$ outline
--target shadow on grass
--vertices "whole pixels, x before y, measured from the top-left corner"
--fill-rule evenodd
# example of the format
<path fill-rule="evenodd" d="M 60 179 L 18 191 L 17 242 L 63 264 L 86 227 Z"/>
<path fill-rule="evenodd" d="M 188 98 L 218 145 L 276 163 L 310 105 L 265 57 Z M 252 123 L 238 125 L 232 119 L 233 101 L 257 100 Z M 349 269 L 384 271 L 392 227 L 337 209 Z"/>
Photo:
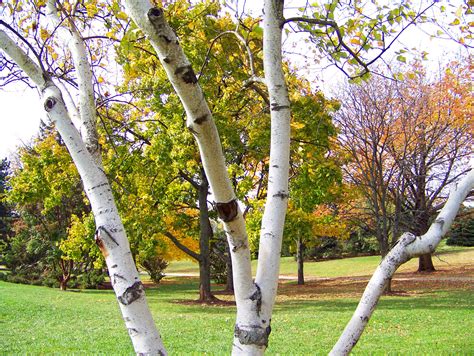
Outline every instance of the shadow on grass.
<path fill-rule="evenodd" d="M 442 309 L 449 310 L 472 310 L 473 304 L 472 292 L 466 291 L 450 291 L 448 292 L 436 292 L 419 296 L 413 296 L 393 297 L 395 296 L 382 297 L 377 306 L 377 310 L 422 310 L 438 310 Z M 275 311 L 286 312 L 292 312 L 295 308 L 302 309 L 306 308 L 311 309 L 318 309 L 322 311 L 354 311 L 359 301 L 358 299 L 337 299 L 336 298 L 321 300 L 310 300 L 296 299 L 277 303 L 275 307 Z"/>

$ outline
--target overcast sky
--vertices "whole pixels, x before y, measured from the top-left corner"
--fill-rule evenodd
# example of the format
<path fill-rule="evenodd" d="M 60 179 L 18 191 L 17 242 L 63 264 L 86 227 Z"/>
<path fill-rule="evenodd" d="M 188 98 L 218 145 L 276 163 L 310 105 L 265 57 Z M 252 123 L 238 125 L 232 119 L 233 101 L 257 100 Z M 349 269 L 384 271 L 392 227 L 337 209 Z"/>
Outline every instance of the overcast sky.
<path fill-rule="evenodd" d="M 10 84 L 7 88 L 0 91 L 0 106 L 1 110 L 0 129 L 0 160 L 14 152 L 17 146 L 23 143 L 28 143 L 31 139 L 38 131 L 42 110 L 37 92 L 23 84 Z"/>

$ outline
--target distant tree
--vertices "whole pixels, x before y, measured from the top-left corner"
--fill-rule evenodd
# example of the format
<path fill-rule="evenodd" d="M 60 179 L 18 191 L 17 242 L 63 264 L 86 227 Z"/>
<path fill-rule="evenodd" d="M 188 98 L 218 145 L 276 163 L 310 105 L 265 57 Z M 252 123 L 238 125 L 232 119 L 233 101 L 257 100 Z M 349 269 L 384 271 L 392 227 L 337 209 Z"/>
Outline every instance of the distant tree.
<path fill-rule="evenodd" d="M 10 163 L 6 157 L 0 161 L 0 252 L 1 254 L 2 246 L 6 240 L 11 227 L 11 219 L 13 214 L 9 205 L 6 201 L 6 197 L 8 185 L 7 181 L 10 170 Z"/>
<path fill-rule="evenodd" d="M 52 285 L 56 285 L 65 290 L 70 282 L 77 283 L 78 276 L 86 286 L 92 286 L 86 274 L 98 274 L 94 278 L 96 282 L 103 281 L 104 272 L 100 263 L 95 266 L 99 268 L 94 272 L 94 262 L 101 257 L 98 252 L 72 257 L 72 242 L 65 251 L 60 248 L 61 244 L 67 237 L 73 218 L 89 212 L 90 208 L 85 202 L 78 174 L 66 149 L 51 128 L 46 128 L 32 147 L 20 148 L 17 167 L 13 169 L 8 183 L 10 188 L 5 196 L 19 216 L 14 226 L 14 234 L 8 238 L 4 254 L 7 268 L 11 269 L 12 277 L 19 281 Z M 98 250 L 93 241 L 89 240 L 87 251 Z M 79 237 L 87 240 L 87 235 Z M 82 244 L 77 240 L 77 247 Z"/>
<path fill-rule="evenodd" d="M 349 85 L 341 98 L 346 104 L 337 114 L 337 122 L 340 129 L 340 144 L 350 161 L 345 167 L 345 177 L 360 190 L 365 198 L 368 214 L 359 215 L 370 217 L 359 221 L 371 230 L 378 240 L 381 255 L 385 256 L 403 229 L 411 231 L 419 237 L 427 231 L 433 217 L 444 203 L 448 187 L 471 168 L 466 164 L 472 152 L 472 120 L 469 110 L 471 103 L 469 86 L 472 80 L 472 62 L 468 57 L 463 63 L 449 63 L 441 77 L 429 83 L 423 68 L 418 63 L 404 74 L 405 79 L 402 83 L 375 77 L 359 86 Z M 430 255 L 420 256 L 419 272 L 434 270 Z"/>
<path fill-rule="evenodd" d="M 433 218 L 442 207 L 448 194 L 448 188 L 470 170 L 469 161 L 472 156 L 474 143 L 472 115 L 472 83 L 474 79 L 472 57 L 450 62 L 440 70 L 439 77 L 429 80 L 424 68 L 417 62 L 404 74 L 405 80 L 396 84 L 396 100 L 394 112 L 397 117 L 394 131 L 390 134 L 395 138 L 388 142 L 391 162 L 395 162 L 398 176 L 396 181 L 392 181 L 389 187 L 394 197 L 394 205 L 400 209 L 399 224 L 403 231 L 410 231 L 419 237 L 427 232 Z M 431 254 L 420 256 L 418 271 L 434 271 Z"/>
<path fill-rule="evenodd" d="M 336 114 L 336 124 L 339 129 L 339 140 L 340 148 L 348 161 L 344 166 L 344 177 L 353 189 L 358 190 L 364 198 L 362 201 L 358 199 L 354 200 L 356 204 L 354 217 L 365 231 L 370 231 L 376 238 L 379 245 L 379 251 L 382 257 L 387 254 L 394 240 L 390 241 L 393 217 L 392 203 L 389 188 L 397 180 L 397 168 L 389 150 L 391 140 L 394 140 L 394 125 L 397 116 L 395 112 L 397 95 L 393 82 L 375 78 L 360 85 L 347 85 L 339 98 L 344 104 Z"/>
<path fill-rule="evenodd" d="M 287 215 L 287 221 L 284 232 L 285 242 L 290 244 L 290 248 L 295 251 L 297 264 L 298 285 L 304 285 L 304 262 L 306 255 L 306 249 L 315 245 L 322 239 L 332 238 L 336 240 L 345 238 L 348 232 L 344 223 L 339 218 L 336 213 L 323 204 L 314 207 L 314 209 L 310 214 L 302 209 L 295 209 L 290 199 L 289 209 Z"/>

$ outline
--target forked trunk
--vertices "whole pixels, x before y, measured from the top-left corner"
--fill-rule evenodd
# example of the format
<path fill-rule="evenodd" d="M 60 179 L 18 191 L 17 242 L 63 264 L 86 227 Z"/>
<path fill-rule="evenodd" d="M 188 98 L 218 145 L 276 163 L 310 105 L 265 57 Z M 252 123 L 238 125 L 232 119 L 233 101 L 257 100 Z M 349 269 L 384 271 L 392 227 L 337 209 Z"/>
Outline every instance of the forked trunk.
<path fill-rule="evenodd" d="M 71 260 L 66 261 L 66 260 L 61 259 L 59 263 L 62 273 L 62 275 L 59 280 L 60 286 L 59 285 L 60 289 L 61 290 L 65 291 L 67 289 L 67 285 L 71 277 L 71 273 L 73 268 L 73 261 Z"/>
<path fill-rule="evenodd" d="M 63 276 L 60 281 L 60 290 L 65 291 L 67 290 L 67 285 L 69 281 L 69 276 Z"/>

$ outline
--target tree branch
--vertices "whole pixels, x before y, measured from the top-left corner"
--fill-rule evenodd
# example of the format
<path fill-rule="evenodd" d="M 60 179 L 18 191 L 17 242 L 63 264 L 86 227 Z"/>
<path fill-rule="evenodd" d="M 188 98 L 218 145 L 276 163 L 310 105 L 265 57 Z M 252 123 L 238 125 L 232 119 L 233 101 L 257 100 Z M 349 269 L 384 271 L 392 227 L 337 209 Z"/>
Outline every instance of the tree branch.
<path fill-rule="evenodd" d="M 365 328 L 388 282 L 393 276 L 397 268 L 412 258 L 428 253 L 433 253 L 444 235 L 445 235 L 452 223 L 462 203 L 469 194 L 474 185 L 474 169 L 469 174 L 464 177 L 456 187 L 452 190 L 446 203 L 441 211 L 427 232 L 421 236 L 416 236 L 410 233 L 403 234 L 399 241 L 392 249 L 382 261 L 375 271 L 366 288 L 357 308 L 338 341 L 331 351 L 330 355 L 346 355 L 350 353 L 352 349 L 356 344 Z"/>
<path fill-rule="evenodd" d="M 174 235 L 167 231 L 163 233 L 163 234 L 171 240 L 175 245 L 177 247 L 184 252 L 199 262 L 200 262 L 202 258 L 201 255 L 193 251 L 181 243 Z"/>

